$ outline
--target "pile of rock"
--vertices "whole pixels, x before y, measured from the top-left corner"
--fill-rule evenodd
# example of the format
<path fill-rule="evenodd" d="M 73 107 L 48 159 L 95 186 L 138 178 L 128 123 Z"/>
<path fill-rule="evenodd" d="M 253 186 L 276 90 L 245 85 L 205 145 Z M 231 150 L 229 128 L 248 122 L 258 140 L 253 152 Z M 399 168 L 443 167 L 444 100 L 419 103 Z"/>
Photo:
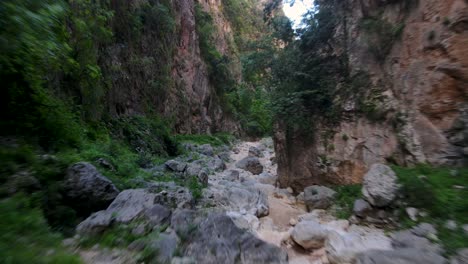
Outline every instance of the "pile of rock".
<path fill-rule="evenodd" d="M 220 213 L 209 213 L 207 216 L 190 208 L 191 196 L 181 195 L 180 187 L 175 189 L 170 188 L 156 193 L 148 189 L 134 189 L 122 191 L 107 209 L 93 214 L 77 226 L 77 233 L 83 236 L 96 235 L 116 225 L 133 226 L 132 234 L 142 238 L 132 242 L 127 248 L 131 251 L 137 251 L 150 250 L 157 253 L 155 261 L 165 263 L 174 258 L 177 248 L 183 251 L 184 259 L 196 263 L 218 263 L 224 260 L 234 264 L 238 258 L 248 263 L 287 263 L 287 254 L 280 249 L 264 242 L 247 232 L 237 227 L 228 215 Z M 159 233 L 166 226 L 171 226 L 163 232 Z M 163 197 L 173 197 L 167 200 Z"/>
<path fill-rule="evenodd" d="M 359 199 L 354 202 L 353 212 L 356 217 L 355 220 L 359 220 L 375 224 L 388 224 L 394 220 L 389 215 L 388 210 L 393 204 L 398 194 L 399 186 L 397 182 L 397 176 L 390 167 L 382 164 L 374 164 L 364 176 L 362 191 L 363 199 Z"/>

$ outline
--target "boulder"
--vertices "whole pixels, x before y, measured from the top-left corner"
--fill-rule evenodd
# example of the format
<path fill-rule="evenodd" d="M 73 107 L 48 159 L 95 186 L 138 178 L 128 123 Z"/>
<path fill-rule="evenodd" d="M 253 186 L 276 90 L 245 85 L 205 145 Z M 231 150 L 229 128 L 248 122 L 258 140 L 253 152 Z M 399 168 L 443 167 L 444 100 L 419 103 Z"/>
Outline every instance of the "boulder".
<path fill-rule="evenodd" d="M 157 204 L 152 207 L 146 210 L 144 215 L 146 220 L 148 221 L 151 226 L 158 226 L 169 223 L 171 215 L 171 210 L 159 204 Z"/>
<path fill-rule="evenodd" d="M 385 165 L 381 164 L 375 164 L 371 166 L 369 171 L 365 174 L 363 184 L 362 192 L 365 198 L 368 202 L 374 206 L 381 207 L 387 206 L 394 201 L 397 195 L 398 188 L 397 179 L 396 175 L 391 168 Z"/>
<path fill-rule="evenodd" d="M 468 263 L 468 248 L 463 248 L 458 250 L 456 255 L 452 256 L 452 257 L 450 260 L 450 264 L 464 264 Z"/>
<path fill-rule="evenodd" d="M 427 252 L 412 248 L 410 249 L 386 250 L 371 250 L 358 255 L 355 263 L 358 264 L 443 264 L 447 262 L 443 257 L 432 252 Z"/>
<path fill-rule="evenodd" d="M 157 261 L 154 263 L 169 263 L 174 255 L 176 251 L 178 243 L 178 239 L 177 235 L 173 232 L 169 233 L 163 233 L 159 234 L 156 238 L 150 240 L 145 248 L 158 253 L 154 260 Z"/>
<path fill-rule="evenodd" d="M 236 167 L 250 172 L 255 175 L 257 175 L 263 172 L 263 167 L 258 158 L 256 157 L 247 157 L 243 159 L 236 163 Z"/>
<path fill-rule="evenodd" d="M 173 213 L 171 219 L 171 228 L 177 232 L 179 234 L 185 234 L 185 235 L 190 231 L 192 226 L 196 226 L 199 222 L 199 218 L 197 218 L 197 214 L 196 211 L 188 209 L 176 209 Z"/>
<path fill-rule="evenodd" d="M 241 211 L 243 210 L 258 217 L 260 217 L 268 215 L 269 211 L 268 199 L 267 195 L 255 187 L 253 186 L 244 186 L 237 183 L 227 182 L 227 185 L 216 186 L 216 193 L 215 198 L 220 204 L 222 206 L 229 210 L 236 211 Z"/>
<path fill-rule="evenodd" d="M 208 184 L 209 176 L 209 171 L 205 168 L 203 168 L 199 173 L 197 177 L 198 181 L 203 185 L 207 185 Z"/>
<path fill-rule="evenodd" d="M 367 215 L 372 209 L 371 205 L 366 201 L 362 199 L 358 199 L 354 201 L 353 212 L 356 216 L 363 218 L 365 218 Z"/>
<path fill-rule="evenodd" d="M 224 161 L 217 157 L 213 157 L 208 160 L 206 164 L 207 168 L 211 171 L 214 171 L 219 172 L 225 170 L 226 166 L 224 162 Z"/>
<path fill-rule="evenodd" d="M 195 162 L 193 163 L 188 164 L 185 170 L 185 175 L 189 177 L 197 177 L 198 181 L 201 183 L 206 185 L 208 182 L 208 174 L 209 174 L 207 169 L 202 167 L 199 163 Z"/>
<path fill-rule="evenodd" d="M 378 232 L 365 229 L 364 230 L 356 229 L 342 235 L 334 231 L 329 232 L 328 238 L 325 245 L 325 249 L 330 263 L 338 264 L 345 263 L 355 263 L 357 255 L 372 249 L 379 250 L 386 250 L 391 249 L 391 243 L 389 238 L 385 236 L 383 232 Z"/>
<path fill-rule="evenodd" d="M 210 157 L 214 156 L 214 152 L 213 147 L 209 144 L 206 144 L 198 146 L 198 152 L 207 156 L 212 156 Z"/>
<path fill-rule="evenodd" d="M 426 223 L 422 223 L 417 226 L 413 227 L 410 231 L 415 235 L 420 237 L 431 238 L 436 236 L 437 235 L 437 231 L 434 227 L 433 225 Z"/>
<path fill-rule="evenodd" d="M 218 157 L 224 161 L 225 162 L 230 162 L 231 160 L 230 153 L 228 152 L 222 152 L 218 154 Z"/>
<path fill-rule="evenodd" d="M 78 210 L 82 214 L 86 215 L 93 212 L 104 209 L 119 195 L 119 191 L 109 179 L 101 175 L 96 168 L 96 167 L 89 163 L 85 162 L 80 162 L 75 164 L 74 164 L 67 169 L 66 176 L 63 185 L 66 197 L 69 201 L 72 207 Z"/>
<path fill-rule="evenodd" d="M 185 175 L 191 177 L 198 177 L 199 174 L 202 169 L 202 166 L 200 164 L 196 163 L 191 163 L 189 164 L 188 164 L 185 170 Z"/>
<path fill-rule="evenodd" d="M 154 202 L 165 206 L 171 208 L 191 208 L 194 206 L 195 200 L 192 195 L 189 189 L 184 187 L 176 186 L 176 187 L 169 189 L 164 190 L 155 195 Z"/>
<path fill-rule="evenodd" d="M 262 172 L 257 178 L 260 183 L 266 184 L 275 185 L 277 180 L 277 176 L 271 174 L 267 172 Z"/>
<path fill-rule="evenodd" d="M 239 181 L 240 179 L 240 174 L 238 170 L 229 170 L 225 172 L 225 176 L 224 178 L 229 181 Z"/>
<path fill-rule="evenodd" d="M 106 210 L 95 213 L 78 225 L 77 230 L 78 233 L 97 233 L 102 231 L 108 227 L 113 223 L 120 224 L 126 224 L 144 215 L 145 211 L 153 207 L 155 203 L 155 199 L 156 195 L 144 189 L 130 189 L 121 192 Z"/>
<path fill-rule="evenodd" d="M 184 256 L 194 258 L 197 263 L 224 263 L 228 264 L 241 263 L 287 263 L 287 254 L 282 249 L 267 243 L 257 238 L 250 233 L 237 227 L 231 219 L 231 218 L 224 214 L 214 213 L 210 213 L 205 219 L 190 236 L 184 251 Z"/>
<path fill-rule="evenodd" d="M 307 250 L 311 249 L 315 249 L 323 247 L 328 235 L 328 231 L 321 226 L 318 222 L 312 221 L 302 221 L 297 223 L 293 230 L 291 234 L 292 239 L 298 244 Z"/>
<path fill-rule="evenodd" d="M 412 230 L 405 230 L 396 232 L 391 235 L 392 240 L 392 244 L 395 249 L 404 249 L 409 248 L 416 249 L 422 251 L 428 251 L 432 252 L 436 254 L 441 254 L 443 251 L 440 245 L 431 243 L 431 241 L 425 237 L 419 236 L 415 234 Z"/>
<path fill-rule="evenodd" d="M 312 186 L 306 187 L 304 190 L 304 197 L 305 203 L 307 206 L 309 210 L 318 209 L 326 209 L 331 206 L 335 198 L 336 192 L 333 190 L 329 188 L 322 186 L 314 185 Z"/>
<path fill-rule="evenodd" d="M 262 157 L 264 156 L 261 150 L 256 147 L 252 146 L 249 148 L 248 155 L 248 156 L 257 157 Z"/>
<path fill-rule="evenodd" d="M 112 223 L 113 219 L 112 215 L 105 211 L 101 211 L 94 213 L 86 219 L 79 224 L 76 228 L 77 233 L 82 234 L 97 234 L 101 233 L 107 229 Z"/>
<path fill-rule="evenodd" d="M 170 161 L 166 161 L 165 164 L 166 168 L 170 170 L 170 171 L 177 172 L 181 173 L 184 172 L 187 166 L 187 163 L 181 161 L 173 160 L 168 160 Z"/>

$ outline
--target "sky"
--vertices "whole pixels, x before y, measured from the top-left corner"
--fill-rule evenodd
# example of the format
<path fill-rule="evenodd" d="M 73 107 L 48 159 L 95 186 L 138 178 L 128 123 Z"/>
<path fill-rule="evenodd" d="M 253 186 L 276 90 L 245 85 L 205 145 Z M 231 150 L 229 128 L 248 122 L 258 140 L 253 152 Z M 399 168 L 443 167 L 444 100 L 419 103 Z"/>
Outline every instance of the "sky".
<path fill-rule="evenodd" d="M 313 6 L 313 0 L 296 0 L 294 5 L 291 8 L 290 4 L 285 3 L 283 6 L 283 10 L 286 16 L 290 18 L 293 21 L 294 25 L 293 27 L 295 28 L 299 27 L 300 23 L 301 23 L 302 17 L 307 11 L 309 9 Z"/>

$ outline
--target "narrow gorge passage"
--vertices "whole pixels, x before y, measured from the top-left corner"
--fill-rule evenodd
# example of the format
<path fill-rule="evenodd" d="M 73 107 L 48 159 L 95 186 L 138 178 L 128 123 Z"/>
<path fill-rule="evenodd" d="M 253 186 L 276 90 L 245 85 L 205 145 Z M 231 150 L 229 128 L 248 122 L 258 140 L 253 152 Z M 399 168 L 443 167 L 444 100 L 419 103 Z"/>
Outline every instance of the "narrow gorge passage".
<path fill-rule="evenodd" d="M 282 189 L 275 187 L 277 177 L 276 173 L 275 154 L 270 138 L 254 142 L 242 142 L 235 145 L 231 155 L 232 161 L 228 163 L 225 171 L 210 176 L 208 189 L 217 187 L 220 181 L 233 180 L 230 176 L 233 171 L 240 171 L 240 177 L 233 181 L 248 183 L 240 186 L 254 186 L 267 195 L 269 210 L 268 215 L 257 218 L 244 209 L 237 211 L 227 205 L 227 212 L 238 226 L 245 228 L 264 241 L 284 249 L 288 254 L 289 263 L 304 264 L 325 264 L 330 262 L 324 245 L 314 250 L 306 250 L 293 241 L 291 237 L 295 225 L 301 222 L 313 221 L 335 236 L 330 244 L 328 250 L 337 250 L 341 252 L 331 252 L 336 260 L 332 263 L 346 263 L 336 261 L 351 261 L 356 252 L 363 252 L 367 250 L 376 249 L 388 250 L 392 248 L 389 237 L 384 234 L 384 230 L 373 227 L 367 227 L 350 224 L 348 220 L 339 220 L 334 217 L 331 212 L 324 210 L 312 210 L 309 214 L 302 196 L 294 196 L 291 189 Z M 236 167 L 237 163 L 248 156 L 251 148 L 260 150 L 259 160 L 264 167 L 263 174 L 256 175 Z M 347 254 L 350 256 L 342 256 Z"/>

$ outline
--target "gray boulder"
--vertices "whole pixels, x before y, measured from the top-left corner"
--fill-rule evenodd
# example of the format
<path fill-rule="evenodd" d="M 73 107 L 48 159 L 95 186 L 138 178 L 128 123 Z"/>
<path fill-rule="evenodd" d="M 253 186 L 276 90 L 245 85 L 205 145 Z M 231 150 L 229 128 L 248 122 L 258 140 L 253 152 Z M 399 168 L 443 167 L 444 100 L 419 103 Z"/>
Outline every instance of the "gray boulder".
<path fill-rule="evenodd" d="M 200 164 L 196 163 L 191 163 L 189 164 L 188 164 L 185 170 L 185 174 L 190 177 L 198 177 L 199 174 L 202 169 L 202 166 Z"/>
<path fill-rule="evenodd" d="M 417 226 L 413 227 L 410 231 L 415 235 L 421 237 L 429 238 L 433 237 L 437 235 L 437 231 L 434 227 L 433 225 L 426 223 L 422 223 Z"/>
<path fill-rule="evenodd" d="M 218 157 L 224 161 L 225 162 L 230 162 L 231 160 L 230 153 L 228 152 L 222 152 L 218 154 Z"/>
<path fill-rule="evenodd" d="M 268 199 L 267 195 L 260 190 L 253 186 L 243 186 L 239 184 L 235 183 L 227 182 L 227 185 L 217 187 L 215 198 L 221 205 L 227 209 L 235 211 L 240 211 L 244 210 L 258 217 L 266 216 L 269 212 L 269 208 Z"/>
<path fill-rule="evenodd" d="M 450 259 L 450 264 L 467 264 L 468 262 L 468 248 L 462 248 L 457 251 L 457 254 Z"/>
<path fill-rule="evenodd" d="M 271 174 L 267 172 L 262 172 L 257 178 L 260 183 L 274 185 L 276 184 L 277 178 L 276 176 Z"/>
<path fill-rule="evenodd" d="M 400 249 L 411 248 L 425 251 L 429 251 L 438 254 L 442 254 L 442 249 L 440 245 L 431 243 L 431 241 L 425 237 L 415 235 L 411 230 L 407 230 L 401 231 L 395 233 L 391 235 L 392 240 L 392 244 L 395 249 Z"/>
<path fill-rule="evenodd" d="M 214 156 L 214 152 L 213 147 L 209 144 L 206 144 L 198 146 L 198 152 L 207 156 Z"/>
<path fill-rule="evenodd" d="M 101 211 L 94 213 L 86 219 L 79 224 L 76 228 L 77 233 L 82 234 L 97 234 L 101 233 L 107 229 L 112 223 L 114 218 L 112 215 L 105 211 Z"/>
<path fill-rule="evenodd" d="M 243 159 L 236 163 L 236 167 L 250 172 L 253 174 L 257 175 L 263 172 L 263 167 L 258 158 L 254 157 L 247 157 Z"/>
<path fill-rule="evenodd" d="M 326 209 L 331 206 L 335 198 L 336 192 L 333 190 L 329 188 L 322 186 L 314 185 L 312 186 L 306 187 L 304 190 L 304 200 L 309 210 L 318 209 Z"/>
<path fill-rule="evenodd" d="M 195 210 L 185 209 L 176 209 L 173 213 L 171 219 L 171 228 L 176 231 L 176 232 L 182 236 L 185 236 L 191 231 L 192 227 L 197 225 L 200 221 Z"/>
<path fill-rule="evenodd" d="M 239 181 L 240 177 L 240 174 L 238 170 L 229 170 L 225 172 L 225 179 L 229 181 Z"/>
<path fill-rule="evenodd" d="M 291 234 L 292 239 L 306 250 L 311 249 L 315 249 L 323 247 L 328 235 L 328 231 L 325 229 L 318 223 L 314 221 L 301 221 L 295 226 Z"/>
<path fill-rule="evenodd" d="M 256 147 L 252 146 L 249 148 L 248 155 L 248 156 L 257 157 L 262 157 L 264 156 L 261 150 Z"/>
<path fill-rule="evenodd" d="M 173 232 L 168 234 L 164 233 L 159 234 L 156 238 L 150 240 L 145 248 L 157 252 L 157 255 L 154 260 L 158 263 L 169 263 L 174 255 L 176 251 L 178 243 L 178 236 Z"/>
<path fill-rule="evenodd" d="M 383 207 L 388 205 L 393 202 L 397 195 L 398 188 L 397 179 L 396 175 L 391 168 L 385 165 L 381 164 L 375 164 L 371 166 L 370 170 L 366 173 L 364 177 L 362 193 L 367 201 L 374 206 Z"/>
<path fill-rule="evenodd" d="M 185 172 L 185 175 L 191 177 L 197 177 L 200 183 L 205 184 L 209 183 L 208 182 L 208 174 L 209 174 L 207 169 L 202 167 L 199 163 L 195 162 L 196 163 L 191 163 L 187 165 Z"/>
<path fill-rule="evenodd" d="M 170 171 L 177 172 L 181 173 L 184 172 L 187 166 L 187 163 L 180 161 L 174 160 L 170 160 L 166 162 L 165 163 L 166 168 L 170 170 Z"/>
<path fill-rule="evenodd" d="M 118 189 L 115 186 L 109 179 L 101 175 L 96 168 L 92 164 L 85 162 L 80 162 L 75 164 L 74 164 L 67 169 L 66 176 L 63 185 L 66 197 L 70 202 L 73 208 L 77 209 L 80 213 L 87 214 L 104 209 L 116 198 L 119 193 Z"/>
<path fill-rule="evenodd" d="M 411 248 L 409 249 L 400 249 L 391 251 L 383 250 L 372 250 L 362 253 L 358 255 L 355 263 L 358 264 L 443 264 L 447 261 L 441 256 L 432 252 L 428 252 L 419 250 L 417 249 Z"/>
<path fill-rule="evenodd" d="M 154 202 L 165 206 L 171 208 L 193 208 L 195 201 L 189 189 L 183 187 L 177 186 L 176 188 L 164 190 L 155 195 Z"/>
<path fill-rule="evenodd" d="M 153 207 L 155 203 L 155 199 L 156 195 L 144 189 L 131 189 L 122 191 L 106 210 L 95 213 L 78 225 L 77 230 L 78 233 L 96 233 L 102 231 L 114 223 L 119 224 L 126 224 L 144 215 L 145 211 Z"/>
<path fill-rule="evenodd" d="M 356 216 L 363 218 L 365 218 L 367 215 L 372 209 L 371 205 L 366 201 L 362 199 L 358 199 L 354 201 L 353 212 Z"/>
<path fill-rule="evenodd" d="M 184 251 L 184 256 L 194 258 L 197 263 L 223 263 L 227 264 L 242 263 L 287 263 L 287 254 L 281 249 L 273 245 L 267 243 L 257 238 L 250 233 L 237 227 L 231 219 L 224 214 L 211 213 L 206 218 L 191 235 Z"/>
<path fill-rule="evenodd" d="M 146 220 L 148 221 L 151 226 L 159 226 L 164 224 L 169 223 L 171 215 L 171 210 L 161 205 L 157 204 L 152 207 L 146 210 L 145 211 L 144 215 Z"/>
<path fill-rule="evenodd" d="M 201 184 L 206 185 L 208 184 L 209 176 L 209 171 L 205 168 L 203 168 L 199 173 L 197 177 L 198 180 Z"/>
<path fill-rule="evenodd" d="M 224 162 L 224 161 L 217 157 L 212 157 L 214 158 L 209 159 L 206 164 L 209 170 L 219 172 L 225 170 L 226 166 Z"/>

